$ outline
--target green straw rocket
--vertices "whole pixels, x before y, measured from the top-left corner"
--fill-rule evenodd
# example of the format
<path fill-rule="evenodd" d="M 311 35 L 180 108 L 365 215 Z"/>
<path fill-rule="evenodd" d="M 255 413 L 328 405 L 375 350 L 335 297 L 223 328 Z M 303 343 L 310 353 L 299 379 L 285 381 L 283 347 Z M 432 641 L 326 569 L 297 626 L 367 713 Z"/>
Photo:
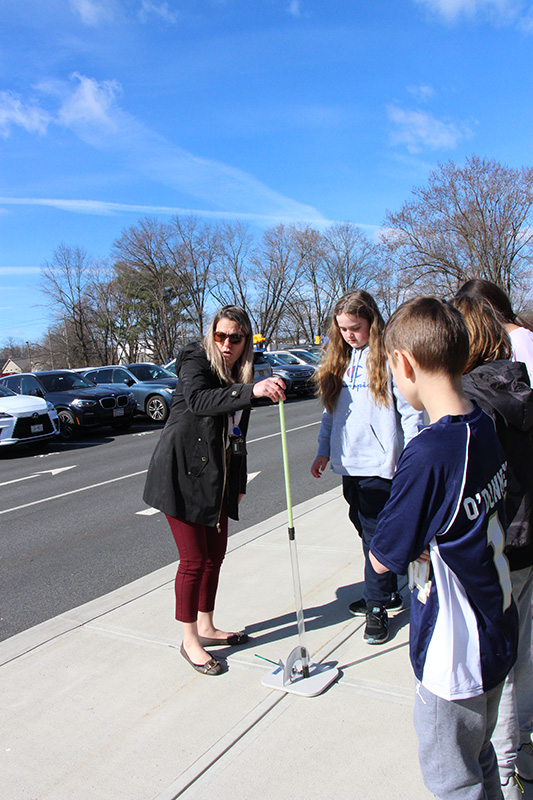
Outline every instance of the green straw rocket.
<path fill-rule="evenodd" d="M 289 544 L 296 609 L 296 613 L 299 643 L 301 651 L 302 673 L 304 678 L 309 677 L 309 654 L 305 642 L 305 627 L 300 577 L 292 509 L 286 431 L 284 407 L 284 402 L 280 399 L 279 408 L 283 461 L 288 517 L 288 526 Z"/>

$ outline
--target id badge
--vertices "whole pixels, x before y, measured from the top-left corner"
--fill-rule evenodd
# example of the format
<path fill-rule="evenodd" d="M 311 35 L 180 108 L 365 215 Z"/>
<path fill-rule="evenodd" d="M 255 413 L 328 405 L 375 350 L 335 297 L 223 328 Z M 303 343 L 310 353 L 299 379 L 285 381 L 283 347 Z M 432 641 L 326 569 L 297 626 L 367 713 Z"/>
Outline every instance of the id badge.
<path fill-rule="evenodd" d="M 246 454 L 246 451 L 244 439 L 241 437 L 231 439 L 231 451 L 232 455 L 237 456 L 242 456 Z"/>

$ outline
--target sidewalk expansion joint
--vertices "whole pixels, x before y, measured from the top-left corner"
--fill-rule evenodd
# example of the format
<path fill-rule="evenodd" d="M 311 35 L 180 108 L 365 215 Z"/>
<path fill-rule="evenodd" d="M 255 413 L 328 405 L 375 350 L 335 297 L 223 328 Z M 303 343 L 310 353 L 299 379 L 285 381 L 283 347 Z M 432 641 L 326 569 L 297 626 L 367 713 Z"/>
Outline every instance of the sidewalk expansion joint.
<path fill-rule="evenodd" d="M 286 693 L 275 694 L 272 690 L 267 697 L 216 743 L 194 762 L 190 767 L 162 792 L 151 800 L 176 800 L 181 797 L 199 781 L 212 770 L 221 759 L 233 750 L 286 698 L 295 699 Z"/>

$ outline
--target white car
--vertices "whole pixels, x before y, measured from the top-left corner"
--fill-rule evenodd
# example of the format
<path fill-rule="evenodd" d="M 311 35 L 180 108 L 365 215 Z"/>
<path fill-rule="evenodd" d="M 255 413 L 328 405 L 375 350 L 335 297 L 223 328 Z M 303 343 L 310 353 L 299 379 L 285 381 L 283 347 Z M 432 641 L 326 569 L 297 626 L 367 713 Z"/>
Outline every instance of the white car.
<path fill-rule="evenodd" d="M 321 356 L 319 352 L 297 348 L 287 348 L 285 352 L 289 353 L 298 359 L 300 363 L 305 364 L 309 364 L 315 366 L 319 364 L 321 360 Z"/>
<path fill-rule="evenodd" d="M 55 437 L 59 431 L 58 415 L 53 405 L 40 397 L 21 395 L 15 393 L 3 385 L 0 385 L 0 446 L 5 446 L 42 441 Z"/>

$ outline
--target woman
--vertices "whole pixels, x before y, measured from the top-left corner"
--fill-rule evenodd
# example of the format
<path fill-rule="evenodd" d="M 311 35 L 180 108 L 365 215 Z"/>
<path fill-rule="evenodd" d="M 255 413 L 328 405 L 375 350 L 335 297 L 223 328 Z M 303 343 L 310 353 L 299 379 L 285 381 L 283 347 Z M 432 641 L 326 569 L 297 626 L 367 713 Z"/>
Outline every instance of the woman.
<path fill-rule="evenodd" d="M 206 646 L 241 644 L 247 640 L 246 634 L 221 631 L 214 625 L 213 616 L 219 572 L 227 547 L 228 516 L 238 520 L 238 505 L 246 490 L 246 454 L 245 441 L 252 399 L 266 396 L 275 402 L 285 398 L 283 381 L 275 376 L 253 384 L 253 344 L 251 323 L 245 311 L 237 306 L 225 306 L 216 313 L 203 343 L 190 344 L 183 348 L 176 361 L 176 372 L 179 378 L 173 398 L 169 417 L 150 463 L 144 494 L 145 502 L 166 514 L 179 551 L 180 560 L 175 582 L 176 618 L 183 623 L 183 641 L 179 651 L 195 670 L 209 676 L 222 673 L 222 665 L 205 650 Z"/>
<path fill-rule="evenodd" d="M 329 335 L 329 343 L 318 373 L 318 387 L 325 409 L 318 438 L 318 453 L 311 467 L 311 474 L 318 479 L 330 460 L 333 471 L 342 476 L 344 496 L 349 505 L 349 517 L 362 537 L 365 560 L 365 579 L 364 596 L 350 604 L 349 611 L 354 615 L 366 616 L 365 641 L 370 644 L 381 644 L 388 639 L 388 613 L 395 614 L 403 609 L 402 599 L 397 590 L 397 577 L 389 572 L 381 576 L 374 571 L 368 555 L 378 516 L 388 499 L 396 463 L 406 441 L 416 435 L 423 422 L 423 414 L 415 411 L 393 387 L 382 342 L 384 323 L 373 297 L 367 291 L 359 290 L 345 295 L 335 305 Z"/>
<path fill-rule="evenodd" d="M 512 360 L 521 361 L 527 365 L 530 382 L 533 386 L 533 332 L 528 324 L 514 312 L 509 298 L 505 291 L 495 284 L 485 279 L 477 278 L 466 282 L 456 294 L 456 299 L 466 296 L 474 298 L 481 298 L 489 302 L 499 322 L 503 326 L 510 338 L 512 350 Z"/>
<path fill-rule="evenodd" d="M 533 727 L 533 666 L 531 656 L 532 624 L 531 614 L 533 591 L 533 391 L 529 385 L 527 370 L 523 363 L 510 361 L 511 343 L 507 333 L 500 323 L 491 304 L 481 296 L 471 296 L 459 293 L 453 302 L 463 315 L 469 332 L 470 355 L 463 378 L 464 393 L 492 416 L 507 459 L 506 515 L 507 521 L 505 554 L 510 565 L 513 595 L 518 609 L 520 627 L 517 659 L 513 670 L 505 681 L 493 742 L 497 755 L 504 800 L 514 800 L 522 795 L 514 773 L 528 780 L 533 779 L 533 756 L 530 738 Z"/>

